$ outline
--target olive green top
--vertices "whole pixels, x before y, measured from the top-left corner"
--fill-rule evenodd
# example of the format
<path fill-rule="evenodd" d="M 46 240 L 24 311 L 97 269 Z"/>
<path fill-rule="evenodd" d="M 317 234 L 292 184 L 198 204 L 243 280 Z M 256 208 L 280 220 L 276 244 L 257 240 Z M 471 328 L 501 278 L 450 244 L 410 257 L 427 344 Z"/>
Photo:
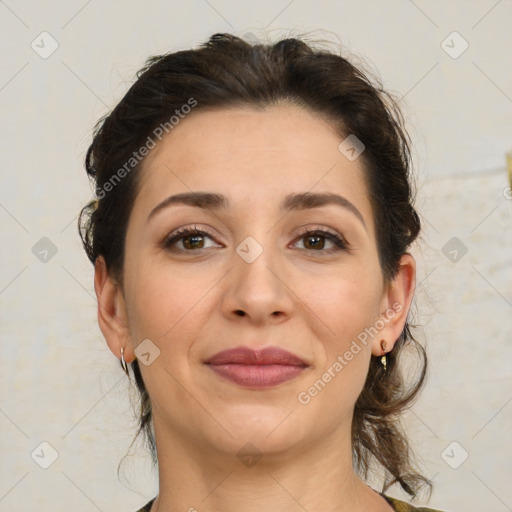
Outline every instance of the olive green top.
<path fill-rule="evenodd" d="M 381 495 L 391 506 L 395 512 L 443 512 L 438 510 L 424 507 L 416 507 L 412 505 L 394 498 L 381 494 Z M 150 509 L 155 499 L 155 498 L 148 502 L 145 506 L 136 512 L 150 512 Z"/>

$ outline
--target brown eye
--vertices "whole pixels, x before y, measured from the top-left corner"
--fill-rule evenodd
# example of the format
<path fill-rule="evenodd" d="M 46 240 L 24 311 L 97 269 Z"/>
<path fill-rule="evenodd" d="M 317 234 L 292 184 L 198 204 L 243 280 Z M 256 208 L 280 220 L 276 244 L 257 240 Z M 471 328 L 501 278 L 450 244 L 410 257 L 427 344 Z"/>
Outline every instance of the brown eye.
<path fill-rule="evenodd" d="M 334 233 L 320 229 L 310 231 L 306 231 L 302 233 L 299 239 L 305 240 L 304 247 L 310 251 L 319 252 L 331 252 L 339 250 L 347 250 L 349 246 L 345 239 Z M 335 248 L 325 249 L 325 241 L 326 239 L 333 244 Z"/>
<path fill-rule="evenodd" d="M 195 227 L 193 228 L 182 228 L 173 233 L 165 239 L 162 245 L 166 249 L 174 251 L 186 251 L 191 252 L 195 250 L 199 250 L 206 249 L 205 242 L 206 237 L 213 241 L 212 235 L 208 231 Z M 345 239 L 338 235 L 322 229 L 304 231 L 297 240 L 304 240 L 303 244 L 305 249 L 310 252 L 329 253 L 341 250 L 349 250 L 349 245 Z M 333 247 L 325 249 L 326 240 L 331 243 Z M 178 242 L 182 242 L 182 247 L 174 247 Z"/>
<path fill-rule="evenodd" d="M 163 247 L 170 250 L 175 250 L 170 248 L 182 240 L 183 248 L 175 249 L 177 250 L 183 250 L 190 251 L 208 248 L 204 246 L 206 237 L 212 239 L 210 233 L 205 230 L 194 227 L 195 228 L 183 228 L 172 234 L 164 240 Z"/>

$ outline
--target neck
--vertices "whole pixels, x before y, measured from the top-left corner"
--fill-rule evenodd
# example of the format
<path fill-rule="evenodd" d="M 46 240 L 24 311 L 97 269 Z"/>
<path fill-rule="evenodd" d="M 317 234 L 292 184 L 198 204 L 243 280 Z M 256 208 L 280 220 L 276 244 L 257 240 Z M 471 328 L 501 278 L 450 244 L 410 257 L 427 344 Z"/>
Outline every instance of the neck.
<path fill-rule="evenodd" d="M 239 512 L 260 512 L 274 510 L 285 512 L 299 512 L 319 510 L 326 512 L 351 512 L 369 510 L 380 512 L 387 512 L 392 510 L 383 498 L 364 483 L 353 471 L 350 440 L 335 431 L 312 444 L 295 448 L 293 453 L 264 453 L 258 461 L 246 459 L 244 464 L 235 454 L 221 453 L 211 448 L 200 447 L 162 425 L 156 419 L 154 424 L 159 468 L 159 494 L 152 506 L 151 512 L 173 512 L 177 511 L 198 512 Z"/>

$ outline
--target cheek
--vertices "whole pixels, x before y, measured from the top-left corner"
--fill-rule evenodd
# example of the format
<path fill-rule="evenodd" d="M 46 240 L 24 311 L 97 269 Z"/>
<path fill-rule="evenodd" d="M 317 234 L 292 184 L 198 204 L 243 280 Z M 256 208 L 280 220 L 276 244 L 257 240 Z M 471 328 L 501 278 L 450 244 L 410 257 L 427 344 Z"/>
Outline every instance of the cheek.
<path fill-rule="evenodd" d="M 351 417 L 351 411 L 364 386 L 371 356 L 371 335 L 366 332 L 378 316 L 378 306 L 379 288 L 368 274 L 358 277 L 348 273 L 336 279 L 325 280 L 325 286 L 309 294 L 307 305 L 322 321 L 314 323 L 319 326 L 314 334 L 320 342 L 317 346 L 317 364 L 314 371 L 298 399 L 301 404 L 309 403 L 307 411 L 313 416 L 317 414 L 322 415 L 327 423 L 334 429 L 344 418 Z M 326 406 L 330 411 L 330 415 L 325 415 Z"/>
<path fill-rule="evenodd" d="M 302 291 L 297 294 L 301 297 L 306 297 L 305 303 L 314 315 L 320 319 L 326 334 L 341 348 L 347 340 L 358 334 L 371 324 L 378 316 L 379 297 L 381 292 L 377 280 L 372 277 L 372 273 L 348 267 L 338 272 L 332 272 L 320 279 L 307 279 L 301 287 Z"/>
<path fill-rule="evenodd" d="M 190 310 L 194 303 L 194 296 L 199 294 L 198 288 L 186 280 L 194 279 L 184 266 L 177 265 L 171 266 L 162 249 L 157 246 L 161 239 L 153 233 L 145 232 L 140 219 L 143 215 L 135 209 L 132 213 L 133 218 L 128 227 L 126 236 L 124 270 L 124 277 L 129 328 L 135 347 L 146 338 L 152 340 L 159 348 L 163 349 L 162 338 L 173 334 L 180 319 Z"/>
<path fill-rule="evenodd" d="M 210 311 L 205 310 L 210 306 L 206 292 L 217 282 L 204 274 L 193 273 L 183 269 L 178 269 L 174 272 L 157 264 L 146 264 L 141 263 L 136 273 L 132 274 L 129 279 L 131 292 L 128 310 L 130 332 L 135 347 L 143 340 L 148 339 L 159 348 L 158 358 L 149 366 L 139 365 L 153 404 L 164 408 L 166 403 L 181 404 L 181 407 L 187 407 L 188 396 L 176 382 L 191 382 L 193 369 L 188 365 L 190 346 L 200 337 L 202 326 Z"/>
<path fill-rule="evenodd" d="M 315 370 L 315 379 L 320 378 L 329 388 L 324 397 L 340 402 L 340 396 L 344 397 L 350 402 L 354 402 L 362 388 L 365 381 L 371 354 L 372 327 L 377 319 L 380 293 L 379 282 L 371 272 L 347 272 L 324 280 L 324 286 L 315 288 L 308 295 L 307 306 L 320 321 L 314 323 L 315 337 L 322 342 L 318 346 L 322 353 L 318 355 L 318 366 Z"/>
<path fill-rule="evenodd" d="M 128 309 L 130 320 L 130 330 L 139 338 L 155 339 L 156 343 L 171 338 L 178 333 L 183 334 L 183 330 L 192 322 L 197 325 L 197 316 L 201 314 L 201 310 L 207 302 L 205 294 L 216 282 L 205 272 L 198 273 L 185 266 L 177 266 L 171 271 L 168 266 L 161 265 L 154 261 L 147 265 L 142 259 L 135 271 L 127 278 L 128 292 L 131 299 Z"/>

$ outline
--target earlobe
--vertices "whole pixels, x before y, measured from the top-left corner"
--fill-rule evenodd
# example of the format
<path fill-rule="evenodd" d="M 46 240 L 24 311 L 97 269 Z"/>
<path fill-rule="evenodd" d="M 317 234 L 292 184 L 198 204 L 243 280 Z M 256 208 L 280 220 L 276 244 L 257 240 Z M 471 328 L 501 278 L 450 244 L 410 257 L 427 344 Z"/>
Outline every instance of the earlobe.
<path fill-rule="evenodd" d="M 97 315 L 100 329 L 111 351 L 117 358 L 121 359 L 121 348 L 123 348 L 125 361 L 130 362 L 134 360 L 133 348 L 130 339 L 130 335 L 127 323 L 125 305 L 121 288 L 110 275 L 104 257 L 99 255 L 95 262 L 95 273 L 94 282 L 98 305 Z"/>
<path fill-rule="evenodd" d="M 374 338 L 372 345 L 372 354 L 376 356 L 382 356 L 391 351 L 403 331 L 414 294 L 416 282 L 416 262 L 411 254 L 405 253 L 400 260 L 397 274 L 393 280 L 388 285 L 382 297 L 381 315 L 378 321 L 382 327 Z"/>

